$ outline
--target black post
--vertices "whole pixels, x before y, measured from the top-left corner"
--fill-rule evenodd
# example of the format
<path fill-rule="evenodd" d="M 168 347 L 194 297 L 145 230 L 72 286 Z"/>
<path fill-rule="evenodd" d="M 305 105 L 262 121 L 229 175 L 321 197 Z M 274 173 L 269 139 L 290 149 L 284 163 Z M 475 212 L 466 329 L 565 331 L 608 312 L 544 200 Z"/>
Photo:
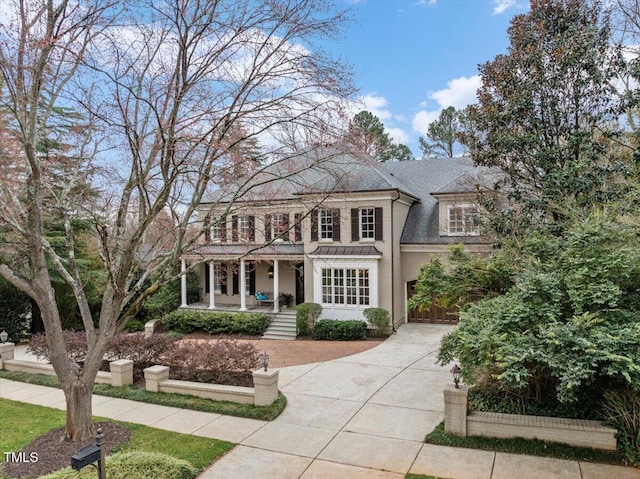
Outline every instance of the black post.
<path fill-rule="evenodd" d="M 98 474 L 98 479 L 106 479 L 105 468 L 105 453 L 102 447 L 102 445 L 104 438 L 102 428 L 98 428 L 96 432 L 97 432 L 96 437 L 96 444 L 100 449 L 100 458 L 98 461 L 98 468 L 97 466 Z"/>

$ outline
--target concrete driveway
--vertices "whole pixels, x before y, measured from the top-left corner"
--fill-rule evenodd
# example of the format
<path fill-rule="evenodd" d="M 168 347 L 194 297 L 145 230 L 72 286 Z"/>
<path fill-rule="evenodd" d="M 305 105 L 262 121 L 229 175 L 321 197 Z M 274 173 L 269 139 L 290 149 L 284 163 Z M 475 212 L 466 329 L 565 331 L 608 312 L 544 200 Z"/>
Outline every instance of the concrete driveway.
<path fill-rule="evenodd" d="M 440 338 L 451 326 L 407 324 L 399 328 L 398 332 L 379 346 L 359 354 L 321 363 L 280 369 L 280 388 L 289 401 L 281 416 L 239 440 L 239 445 L 200 476 L 205 479 L 234 477 L 287 478 L 315 478 L 348 477 L 403 478 L 421 452 L 424 436 L 443 420 L 444 407 L 442 389 L 452 379 L 448 369 L 434 364 Z"/>

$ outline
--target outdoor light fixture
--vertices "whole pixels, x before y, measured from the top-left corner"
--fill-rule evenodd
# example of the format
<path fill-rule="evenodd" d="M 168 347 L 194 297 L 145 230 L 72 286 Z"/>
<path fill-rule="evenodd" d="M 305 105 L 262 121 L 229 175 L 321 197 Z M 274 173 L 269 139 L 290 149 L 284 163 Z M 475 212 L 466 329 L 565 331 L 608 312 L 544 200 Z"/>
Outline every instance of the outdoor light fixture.
<path fill-rule="evenodd" d="M 274 267 L 272 266 L 270 266 L 267 273 L 269 278 L 272 279 L 273 279 L 274 275 Z"/>
<path fill-rule="evenodd" d="M 5 343 L 7 342 L 8 338 L 8 334 L 4 329 L 1 333 L 0 331 L 0 342 Z"/>
<path fill-rule="evenodd" d="M 259 356 L 260 360 L 261 360 L 264 371 L 267 371 L 268 366 L 270 357 L 269 356 L 265 351 L 264 353 Z"/>
<path fill-rule="evenodd" d="M 452 373 L 454 380 L 455 388 L 459 388 L 460 377 L 461 369 L 458 365 L 456 363 L 450 371 Z"/>

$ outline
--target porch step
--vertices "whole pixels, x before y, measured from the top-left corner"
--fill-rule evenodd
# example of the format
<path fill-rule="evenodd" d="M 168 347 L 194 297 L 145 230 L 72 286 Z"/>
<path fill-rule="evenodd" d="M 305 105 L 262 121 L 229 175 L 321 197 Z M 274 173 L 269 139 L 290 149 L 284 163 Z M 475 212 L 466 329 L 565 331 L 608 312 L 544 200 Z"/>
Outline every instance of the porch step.
<path fill-rule="evenodd" d="M 261 338 L 267 339 L 288 340 L 295 340 L 296 336 L 296 327 L 295 312 L 288 312 L 282 312 L 275 314 L 270 325 Z"/>

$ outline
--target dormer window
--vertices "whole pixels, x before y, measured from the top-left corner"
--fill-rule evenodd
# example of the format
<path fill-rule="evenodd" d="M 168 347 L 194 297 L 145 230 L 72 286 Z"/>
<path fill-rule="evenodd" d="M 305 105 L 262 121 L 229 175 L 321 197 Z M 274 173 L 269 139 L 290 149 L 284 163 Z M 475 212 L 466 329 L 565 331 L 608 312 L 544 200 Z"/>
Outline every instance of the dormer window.
<path fill-rule="evenodd" d="M 454 205 L 448 206 L 448 236 L 472 236 L 479 235 L 479 228 L 475 220 L 478 213 L 478 210 L 476 206 L 471 204 L 467 204 L 463 205 Z"/>

